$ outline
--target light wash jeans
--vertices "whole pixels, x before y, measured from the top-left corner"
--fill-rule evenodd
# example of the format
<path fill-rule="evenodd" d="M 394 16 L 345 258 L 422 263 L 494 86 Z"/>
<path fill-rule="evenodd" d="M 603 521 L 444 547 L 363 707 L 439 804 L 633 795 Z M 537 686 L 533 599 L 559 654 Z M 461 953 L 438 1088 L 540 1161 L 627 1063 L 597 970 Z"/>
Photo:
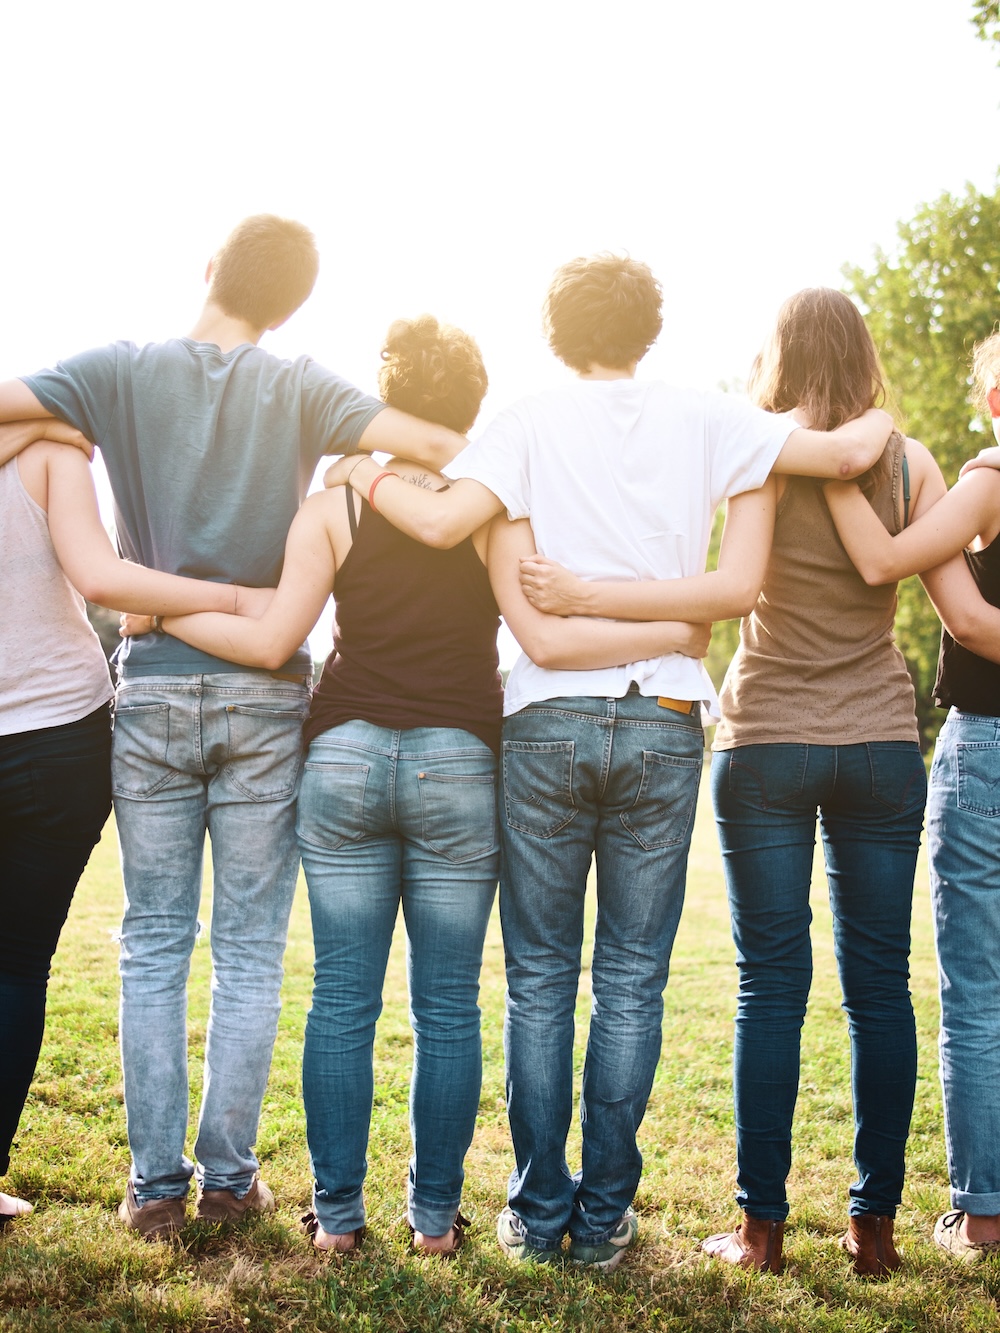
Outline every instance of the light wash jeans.
<path fill-rule="evenodd" d="M 791 1162 L 793 1117 L 799 1082 L 800 1036 L 812 979 L 810 887 L 817 819 L 820 815 L 836 955 L 850 1037 L 856 1180 L 849 1189 L 849 1213 L 894 1216 L 903 1188 L 906 1143 L 913 1105 L 917 1066 L 915 1025 L 908 984 L 912 890 L 926 794 L 925 768 L 916 743 L 890 741 L 848 745 L 752 744 L 714 754 L 711 780 L 740 974 L 733 1057 L 739 1204 L 753 1219 L 784 1220 L 789 1212 L 785 1184 Z"/>
<path fill-rule="evenodd" d="M 307 684 L 278 680 L 265 672 L 249 671 L 192 676 L 127 677 L 117 689 L 112 755 L 112 781 L 125 887 L 125 908 L 121 939 L 121 1048 L 133 1184 L 138 1201 L 185 1195 L 194 1168 L 184 1153 L 188 1119 L 187 978 L 198 926 L 205 833 L 211 837 L 213 870 L 211 941 L 213 971 L 201 1110 L 194 1150 L 203 1187 L 245 1194 L 259 1165 L 253 1150 L 278 1019 L 283 955 L 298 866 L 293 809 L 301 766 L 301 727 L 311 697 Z"/>
<path fill-rule="evenodd" d="M 702 763 L 703 736 L 699 718 L 672 711 L 633 690 L 623 698 L 561 698 L 531 705 L 505 719 L 502 761 L 503 787 L 501 902 L 508 986 L 505 1034 L 508 1109 L 516 1161 L 509 1185 L 509 1204 L 524 1225 L 529 1246 L 542 1250 L 556 1249 L 567 1230 L 573 1240 L 596 1245 L 610 1237 L 634 1197 L 643 1165 L 635 1136 L 644 1114 L 660 1051 L 664 986 L 683 901 L 688 853 Z M 583 1142 L 581 1171 L 571 1175 L 564 1156 L 573 1107 L 574 1014 L 579 982 L 587 881 L 593 856 L 597 858 L 597 916 L 592 967 L 592 1010 L 580 1101 Z"/>
<path fill-rule="evenodd" d="M 1000 1215 L 1000 717 L 970 715 L 952 708 L 939 735 L 932 767 L 927 821 L 931 887 L 939 966 L 941 1004 L 940 1069 L 944 1098 L 945 1130 L 952 1206 L 974 1215 Z"/>
<path fill-rule="evenodd" d="M 333 1234 L 354 1231 L 365 1224 L 363 1189 L 373 1096 L 373 1045 L 393 929 L 401 903 L 407 936 L 407 963 L 414 1056 L 410 1093 L 410 1122 L 413 1150 L 409 1168 L 408 1217 L 413 1228 L 429 1235 L 444 1235 L 453 1224 L 461 1198 L 464 1158 L 473 1135 L 481 1085 L 479 982 L 484 937 L 496 889 L 498 856 L 495 803 L 496 758 L 486 744 L 463 730 L 442 728 L 386 729 L 356 719 L 322 733 L 309 747 L 299 803 L 298 830 L 311 907 L 316 953 L 314 994 L 307 1022 L 303 1063 L 303 1092 L 314 1181 L 314 1210 L 323 1228 Z"/>

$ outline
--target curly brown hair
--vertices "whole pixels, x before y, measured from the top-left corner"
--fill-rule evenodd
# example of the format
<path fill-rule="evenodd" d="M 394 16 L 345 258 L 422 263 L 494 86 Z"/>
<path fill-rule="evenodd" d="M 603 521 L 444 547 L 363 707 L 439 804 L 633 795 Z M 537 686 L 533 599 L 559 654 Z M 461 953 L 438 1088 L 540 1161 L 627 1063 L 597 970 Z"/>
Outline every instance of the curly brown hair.
<path fill-rule="evenodd" d="M 554 275 L 543 305 L 543 325 L 551 349 L 567 365 L 583 374 L 596 365 L 618 370 L 628 368 L 644 356 L 662 329 L 662 290 L 647 264 L 608 252 L 573 260 L 559 268 Z"/>
<path fill-rule="evenodd" d="M 425 314 L 413 320 L 398 319 L 389 328 L 381 354 L 383 363 L 378 376 L 380 396 L 387 404 L 429 421 L 444 425 L 461 433 L 467 432 L 474 423 L 488 387 L 488 380 L 479 347 L 471 336 L 456 327 L 439 323 L 435 317 Z"/>
<path fill-rule="evenodd" d="M 213 259 L 210 298 L 225 314 L 245 321 L 255 328 L 264 330 L 285 319 L 297 310 L 311 293 L 318 273 L 319 260 L 313 233 L 300 222 L 267 214 L 250 216 L 237 225 Z"/>

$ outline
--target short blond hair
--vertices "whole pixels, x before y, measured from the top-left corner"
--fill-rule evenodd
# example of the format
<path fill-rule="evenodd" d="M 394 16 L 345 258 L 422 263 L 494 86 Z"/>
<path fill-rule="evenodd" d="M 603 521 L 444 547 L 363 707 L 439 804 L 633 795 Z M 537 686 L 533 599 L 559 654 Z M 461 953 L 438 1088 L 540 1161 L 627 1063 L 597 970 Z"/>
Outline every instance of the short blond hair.
<path fill-rule="evenodd" d="M 978 411 L 988 419 L 992 416 L 987 397 L 989 392 L 1000 385 L 1000 332 L 995 332 L 974 346 L 972 368 L 974 384 L 973 401 Z"/>
<path fill-rule="evenodd" d="M 294 313 L 310 295 L 318 273 L 319 260 L 313 233 L 300 222 L 267 214 L 250 216 L 237 225 L 213 260 L 209 298 L 227 315 L 244 321 L 257 329 L 266 329 Z"/>

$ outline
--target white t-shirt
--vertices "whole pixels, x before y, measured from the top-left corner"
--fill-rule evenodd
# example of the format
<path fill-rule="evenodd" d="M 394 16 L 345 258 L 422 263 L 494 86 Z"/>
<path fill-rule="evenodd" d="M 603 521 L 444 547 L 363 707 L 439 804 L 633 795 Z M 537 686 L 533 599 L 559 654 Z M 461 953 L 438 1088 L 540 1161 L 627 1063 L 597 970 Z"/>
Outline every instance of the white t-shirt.
<path fill-rule="evenodd" d="M 762 485 L 788 436 L 799 424 L 789 415 L 769 414 L 729 395 L 677 389 L 660 382 L 583 380 L 524 399 L 505 411 L 444 470 L 450 478 L 470 477 L 486 486 L 505 504 L 511 520 L 530 516 L 538 550 L 587 580 L 648 580 L 695 575 L 704 571 L 714 513 L 724 498 Z M 505 714 L 514 713 L 533 701 L 574 696 L 622 697 L 635 681 L 644 695 L 699 700 L 706 706 L 705 720 L 718 720 L 718 698 L 702 662 L 677 654 L 606 669 L 576 671 L 543 669 L 522 653 L 510 675 L 505 692 Z"/>

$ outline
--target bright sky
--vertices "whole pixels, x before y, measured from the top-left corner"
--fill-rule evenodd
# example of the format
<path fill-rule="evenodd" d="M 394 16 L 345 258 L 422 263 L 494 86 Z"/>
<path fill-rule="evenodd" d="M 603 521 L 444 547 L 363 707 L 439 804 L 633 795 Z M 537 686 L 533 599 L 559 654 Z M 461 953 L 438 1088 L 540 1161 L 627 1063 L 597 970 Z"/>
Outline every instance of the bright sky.
<path fill-rule="evenodd" d="M 492 384 L 481 424 L 508 401 L 562 374 L 539 335 L 539 307 L 550 273 L 563 260 L 600 249 L 625 250 L 650 263 L 664 285 L 666 328 L 639 373 L 705 387 L 742 378 L 782 298 L 804 285 L 838 285 L 843 262 L 869 263 L 876 245 L 892 250 L 896 222 L 944 191 L 993 187 L 1000 158 L 1000 53 L 974 38 L 970 0 L 840 0 L 835 6 L 799 0 L 503 0 L 283 0 L 173 0 L 171 5 L 57 0 L 45 5 L 11 3 L 5 13 L 0 109 L 7 180 L 0 265 L 0 378 L 35 369 L 60 355 L 122 337 L 143 341 L 185 333 L 201 307 L 205 261 L 237 220 L 259 210 L 299 217 L 316 231 L 323 263 L 311 302 L 265 344 L 282 356 L 305 352 L 373 391 L 381 337 L 392 318 L 429 311 L 474 333 L 483 349 Z"/>

